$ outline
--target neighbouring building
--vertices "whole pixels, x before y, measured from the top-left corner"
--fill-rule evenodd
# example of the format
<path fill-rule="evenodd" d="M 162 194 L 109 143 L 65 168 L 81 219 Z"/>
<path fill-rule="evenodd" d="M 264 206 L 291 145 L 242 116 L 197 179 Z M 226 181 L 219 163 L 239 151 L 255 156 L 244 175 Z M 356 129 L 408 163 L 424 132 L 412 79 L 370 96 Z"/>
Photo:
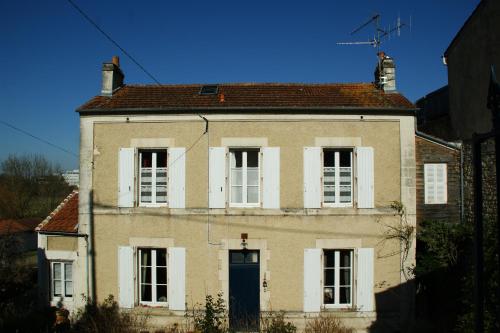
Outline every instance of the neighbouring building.
<path fill-rule="evenodd" d="M 40 228 L 39 244 L 51 281 L 47 286 L 50 300 L 54 300 L 57 281 L 71 282 L 73 290 L 57 288 L 57 296 L 86 294 L 100 301 L 113 294 L 121 307 L 138 311 L 151 310 L 151 325 L 183 324 L 190 309 L 204 301 L 205 295 L 221 293 L 229 308 L 229 322 L 233 329 L 255 329 L 260 314 L 280 310 L 302 330 L 307 321 L 323 313 L 333 313 L 360 332 L 376 330 L 386 332 L 402 330 L 411 320 L 414 307 L 412 284 L 405 272 L 415 264 L 415 241 L 404 260 L 399 241 L 389 238 L 390 226 L 399 227 L 402 219 L 390 207 L 395 200 L 406 207 L 408 226 L 416 227 L 415 106 L 395 90 L 395 69 L 392 59 L 386 58 L 390 85 L 384 83 L 308 84 L 252 83 L 200 85 L 126 85 L 117 59 L 103 65 L 102 92 L 77 109 L 80 116 L 80 177 L 78 222 L 73 215 L 53 231 L 48 230 L 54 217 Z M 58 210 L 75 209 L 74 195 Z M 64 280 L 60 263 L 71 272 L 72 281 Z M 73 295 L 70 306 L 72 310 L 83 304 Z"/>
<path fill-rule="evenodd" d="M 12 236 L 16 238 L 17 242 L 16 247 L 18 252 L 21 253 L 36 251 L 37 247 L 37 237 L 35 231 L 35 227 L 39 224 L 41 219 L 34 218 L 30 219 L 0 219 L 0 238 Z"/>
<path fill-rule="evenodd" d="M 69 170 L 62 173 L 62 176 L 68 185 L 76 187 L 78 187 L 79 183 L 79 170 L 77 169 L 73 170 Z"/>

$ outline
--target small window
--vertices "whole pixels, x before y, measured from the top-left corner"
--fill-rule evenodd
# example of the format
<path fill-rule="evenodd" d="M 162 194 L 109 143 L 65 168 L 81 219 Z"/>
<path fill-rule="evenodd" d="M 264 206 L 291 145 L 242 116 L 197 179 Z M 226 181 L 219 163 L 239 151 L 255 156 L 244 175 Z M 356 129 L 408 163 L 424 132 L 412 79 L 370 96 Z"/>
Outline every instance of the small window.
<path fill-rule="evenodd" d="M 51 283 L 52 297 L 54 298 L 58 297 L 63 298 L 71 298 L 73 295 L 72 262 L 51 262 Z"/>
<path fill-rule="evenodd" d="M 447 204 L 447 164 L 443 163 L 430 163 L 428 164 L 424 164 L 424 178 L 425 204 Z"/>
<path fill-rule="evenodd" d="M 216 85 L 205 85 L 201 87 L 199 94 L 202 95 L 214 95 L 218 93 L 218 86 Z"/>
<path fill-rule="evenodd" d="M 167 181 L 168 177 L 167 170 L 167 150 L 141 150 L 139 153 L 139 201 L 140 205 L 144 206 L 153 205 L 167 205 Z"/>
<path fill-rule="evenodd" d="M 237 149 L 233 150 L 230 150 L 230 201 L 232 206 L 258 206 L 260 201 L 260 172 L 259 168 L 260 152 L 258 149 Z"/>
<path fill-rule="evenodd" d="M 353 153 L 352 149 L 323 149 L 323 201 L 326 206 L 337 206 L 339 207 L 352 206 L 353 196 Z"/>
<path fill-rule="evenodd" d="M 167 306 L 167 249 L 154 249 L 144 248 L 139 250 L 139 294 L 140 298 L 139 300 L 141 304 Z"/>
<path fill-rule="evenodd" d="M 323 266 L 324 270 L 323 283 L 323 304 L 326 306 L 349 306 L 352 304 L 352 300 L 353 252 L 352 250 L 323 250 Z"/>

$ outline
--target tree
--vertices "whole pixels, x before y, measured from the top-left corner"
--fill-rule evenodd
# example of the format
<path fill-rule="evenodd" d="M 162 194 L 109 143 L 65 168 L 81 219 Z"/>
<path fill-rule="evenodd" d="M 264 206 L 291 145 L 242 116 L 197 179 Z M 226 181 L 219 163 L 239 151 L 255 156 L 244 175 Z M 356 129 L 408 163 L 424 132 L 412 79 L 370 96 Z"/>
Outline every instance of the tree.
<path fill-rule="evenodd" d="M 60 168 L 48 161 L 45 157 L 38 155 L 25 155 L 21 156 L 11 155 L 0 164 L 1 173 L 0 176 L 0 217 L 7 218 L 46 217 L 71 190 L 71 188 L 64 180 L 61 175 Z"/>

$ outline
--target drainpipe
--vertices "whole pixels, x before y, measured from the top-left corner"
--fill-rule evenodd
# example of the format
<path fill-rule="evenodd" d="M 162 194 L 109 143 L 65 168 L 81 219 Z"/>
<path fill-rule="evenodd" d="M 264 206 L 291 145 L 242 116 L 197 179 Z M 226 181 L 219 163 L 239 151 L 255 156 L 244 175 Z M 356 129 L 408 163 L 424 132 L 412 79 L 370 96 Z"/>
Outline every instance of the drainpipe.
<path fill-rule="evenodd" d="M 465 219 L 464 204 L 464 151 L 463 153 L 464 146 L 462 142 L 460 145 L 460 215 L 461 223 L 464 223 Z"/>

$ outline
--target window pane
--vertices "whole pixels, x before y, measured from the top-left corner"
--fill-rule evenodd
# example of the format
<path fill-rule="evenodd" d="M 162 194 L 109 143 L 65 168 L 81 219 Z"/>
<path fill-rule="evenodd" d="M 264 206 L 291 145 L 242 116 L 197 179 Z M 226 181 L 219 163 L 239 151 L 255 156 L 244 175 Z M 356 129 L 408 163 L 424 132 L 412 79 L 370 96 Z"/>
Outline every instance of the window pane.
<path fill-rule="evenodd" d="M 348 250 L 341 250 L 340 253 L 340 267 L 350 267 L 351 263 L 351 257 L 352 251 Z"/>
<path fill-rule="evenodd" d="M 231 202 L 234 203 L 242 203 L 242 186 L 232 186 L 231 189 Z"/>
<path fill-rule="evenodd" d="M 258 203 L 259 195 L 259 187 L 257 186 L 248 186 L 247 189 L 247 203 Z"/>
<path fill-rule="evenodd" d="M 336 251 L 332 250 L 324 250 L 324 263 L 325 267 L 331 267 L 333 268 L 335 263 L 334 252 Z"/>
<path fill-rule="evenodd" d="M 335 270 L 333 269 L 325 269 L 324 274 L 324 285 L 327 286 L 331 286 L 335 285 Z"/>
<path fill-rule="evenodd" d="M 152 166 L 152 152 L 141 152 L 141 167 L 151 168 Z"/>
<path fill-rule="evenodd" d="M 332 287 L 325 287 L 324 290 L 324 304 L 333 304 L 334 302 L 334 288 Z"/>
<path fill-rule="evenodd" d="M 329 203 L 334 203 L 335 201 L 335 168 L 333 167 L 325 167 L 323 172 L 324 172 L 323 176 L 324 194 L 324 202 Z"/>
<path fill-rule="evenodd" d="M 259 152 L 256 150 L 252 151 L 247 151 L 247 167 L 258 167 L 258 156 Z"/>
<path fill-rule="evenodd" d="M 156 289 L 157 292 L 156 301 L 161 302 L 167 302 L 167 286 L 165 285 L 158 285 Z"/>
<path fill-rule="evenodd" d="M 141 270 L 141 282 L 144 283 L 151 283 L 151 267 L 142 267 Z"/>
<path fill-rule="evenodd" d="M 166 151 L 160 151 L 156 153 L 157 155 L 156 166 L 160 168 L 164 168 L 167 167 L 167 155 Z"/>
<path fill-rule="evenodd" d="M 61 263 L 54 263 L 53 266 L 53 271 L 54 269 L 53 275 L 54 279 L 61 279 Z"/>
<path fill-rule="evenodd" d="M 166 284 L 167 282 L 167 268 L 165 267 L 158 267 L 156 270 L 156 280 L 157 284 Z"/>
<path fill-rule="evenodd" d="M 240 252 L 232 252 L 231 255 L 231 263 L 243 263 L 244 261 L 244 254 Z"/>
<path fill-rule="evenodd" d="M 166 249 L 157 249 L 156 252 L 156 257 L 157 255 L 156 262 L 157 266 L 166 266 L 167 264 L 166 257 L 167 259 L 166 253 Z"/>
<path fill-rule="evenodd" d="M 56 281 L 54 281 L 54 296 L 61 296 L 62 294 L 62 281 L 58 280 Z"/>
<path fill-rule="evenodd" d="M 350 292 L 351 288 L 349 287 L 340 287 L 339 294 L 339 300 L 340 304 L 348 304 L 351 302 L 350 297 Z"/>
<path fill-rule="evenodd" d="M 325 150 L 323 153 L 324 159 L 323 164 L 324 162 L 324 167 L 334 167 L 335 165 L 335 152 L 331 150 Z"/>
<path fill-rule="evenodd" d="M 234 167 L 241 168 L 242 166 L 242 151 L 232 151 L 230 155 L 231 157 L 231 167 L 234 168 Z"/>
<path fill-rule="evenodd" d="M 242 185 L 242 170 L 241 168 L 235 169 L 234 167 L 231 171 L 231 184 L 234 185 Z"/>
<path fill-rule="evenodd" d="M 340 285 L 347 286 L 345 285 L 350 285 L 351 277 L 350 279 L 350 274 L 351 270 L 349 269 L 345 269 L 341 268 L 339 274 L 340 272 Z"/>
<path fill-rule="evenodd" d="M 141 300 L 144 301 L 152 301 L 152 286 L 150 285 L 141 284 Z"/>
<path fill-rule="evenodd" d="M 248 168 L 247 171 L 247 185 L 259 185 L 259 169 L 257 168 Z"/>
<path fill-rule="evenodd" d="M 71 281 L 72 279 L 72 264 L 68 263 L 66 263 L 65 266 L 65 280 L 67 281 Z"/>
<path fill-rule="evenodd" d="M 144 266 L 151 266 L 151 250 L 149 249 L 141 249 L 141 265 Z"/>
<path fill-rule="evenodd" d="M 246 255 L 246 259 L 245 262 L 248 263 L 258 263 L 258 253 L 256 252 L 250 252 Z"/>
<path fill-rule="evenodd" d="M 65 282 L 65 296 L 70 297 L 73 295 L 73 283 L 71 282 Z"/>
<path fill-rule="evenodd" d="M 341 151 L 339 152 L 340 158 L 340 167 L 351 167 L 351 151 Z"/>

